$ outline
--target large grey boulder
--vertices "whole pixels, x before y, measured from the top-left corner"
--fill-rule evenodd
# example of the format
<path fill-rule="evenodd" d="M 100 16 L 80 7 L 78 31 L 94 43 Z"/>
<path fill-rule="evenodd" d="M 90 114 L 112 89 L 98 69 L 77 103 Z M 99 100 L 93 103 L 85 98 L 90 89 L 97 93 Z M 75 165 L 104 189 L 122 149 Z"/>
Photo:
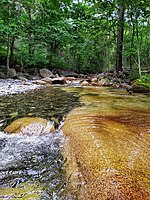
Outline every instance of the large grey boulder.
<path fill-rule="evenodd" d="M 41 69 L 40 70 L 40 76 L 43 78 L 54 78 L 55 77 L 53 73 L 49 70 L 47 68 L 43 68 Z"/>
<path fill-rule="evenodd" d="M 10 68 L 9 70 L 8 68 L 8 77 L 11 78 L 15 78 L 17 75 L 16 70 L 14 68 Z"/>
<path fill-rule="evenodd" d="M 76 72 L 70 70 L 64 69 L 58 69 L 57 72 L 58 70 L 58 74 L 59 76 L 72 77 L 76 77 L 77 79 L 78 75 Z"/>

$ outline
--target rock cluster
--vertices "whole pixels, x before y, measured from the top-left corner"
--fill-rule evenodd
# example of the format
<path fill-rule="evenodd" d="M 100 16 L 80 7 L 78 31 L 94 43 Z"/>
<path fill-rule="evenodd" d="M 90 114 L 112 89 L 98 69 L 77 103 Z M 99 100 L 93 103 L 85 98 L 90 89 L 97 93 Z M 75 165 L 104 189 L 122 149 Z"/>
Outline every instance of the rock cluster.
<path fill-rule="evenodd" d="M 110 86 L 116 88 L 124 88 L 130 93 L 134 92 L 145 93 L 150 92 L 150 90 L 142 86 L 136 85 L 129 79 L 129 73 L 125 72 L 121 72 L 117 75 L 112 71 L 106 71 L 100 74 L 92 74 L 86 75 L 82 74 L 78 74 L 70 70 L 57 69 L 53 69 L 52 71 L 46 68 L 41 68 L 38 73 L 38 69 L 31 69 L 26 72 L 22 73 L 17 73 L 15 69 L 14 68 L 10 68 L 8 72 L 9 77 L 12 78 L 11 81 L 13 84 L 6 83 L 6 85 L 3 90 L 7 89 L 6 90 L 8 94 L 12 94 L 20 92 L 24 92 L 29 90 L 39 88 L 45 85 L 61 84 L 62 85 L 66 84 L 70 86 L 105 86 L 109 87 Z M 0 90 L 0 95 L 3 95 L 4 92 Z M 0 81 L 1 85 L 3 84 L 3 81 Z M 30 74 L 26 73 L 29 71 Z"/>

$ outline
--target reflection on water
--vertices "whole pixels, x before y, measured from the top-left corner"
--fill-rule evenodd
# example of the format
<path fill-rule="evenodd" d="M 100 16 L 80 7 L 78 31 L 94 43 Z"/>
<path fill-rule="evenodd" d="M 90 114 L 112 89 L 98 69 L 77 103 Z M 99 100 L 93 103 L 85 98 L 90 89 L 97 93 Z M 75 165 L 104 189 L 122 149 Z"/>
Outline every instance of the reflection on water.
<path fill-rule="evenodd" d="M 2 129 L 11 122 L 18 118 L 30 116 L 35 117 L 39 117 L 44 118 L 49 120 L 54 117 L 59 119 L 57 120 L 59 120 L 69 111 L 75 106 L 76 106 L 78 102 L 78 98 L 75 95 L 67 93 L 61 90 L 60 88 L 56 87 L 48 87 L 48 88 L 24 94 L 16 95 L 0 97 L 0 123 L 1 129 Z M 2 120 L 2 125 L 1 123 Z"/>

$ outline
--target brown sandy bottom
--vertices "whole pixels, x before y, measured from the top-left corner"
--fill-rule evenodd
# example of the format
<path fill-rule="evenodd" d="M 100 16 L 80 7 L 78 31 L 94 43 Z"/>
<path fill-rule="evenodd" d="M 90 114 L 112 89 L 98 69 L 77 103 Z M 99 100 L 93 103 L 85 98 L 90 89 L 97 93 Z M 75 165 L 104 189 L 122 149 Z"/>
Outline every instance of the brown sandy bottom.
<path fill-rule="evenodd" d="M 127 96 L 124 92 L 117 94 L 112 93 L 105 89 L 87 88 L 80 90 L 79 88 L 75 89 L 66 89 L 74 92 L 76 90 L 79 92 L 80 100 L 84 105 L 73 110 L 68 116 L 64 125 L 63 130 L 64 133 L 68 139 L 66 150 L 66 155 L 68 160 L 67 165 L 68 176 L 71 176 L 70 181 L 75 188 L 79 190 L 78 199 L 95 200 L 104 200 L 108 199 L 123 200 L 146 200 L 150 199 L 150 167 L 149 163 L 150 157 L 149 151 L 150 143 L 150 105 L 148 97 L 142 96 Z"/>

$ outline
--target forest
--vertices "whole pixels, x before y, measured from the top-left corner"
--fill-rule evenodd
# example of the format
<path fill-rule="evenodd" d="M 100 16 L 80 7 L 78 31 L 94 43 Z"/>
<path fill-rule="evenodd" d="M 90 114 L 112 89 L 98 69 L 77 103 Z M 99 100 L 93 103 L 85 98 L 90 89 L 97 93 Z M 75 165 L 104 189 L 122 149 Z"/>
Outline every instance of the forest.
<path fill-rule="evenodd" d="M 149 149 L 150 145 L 150 0 L 0 0 L 0 199 L 64 200 L 150 200 L 150 153 Z"/>
<path fill-rule="evenodd" d="M 131 1 L 125 0 L 84 0 L 80 1 L 60 0 L 0 0 L 0 66 L 1 70 L 7 70 L 11 67 L 17 68 L 17 70 L 22 71 L 26 69 L 35 67 L 39 69 L 45 67 L 51 70 L 55 68 L 67 69 L 82 73 L 98 73 L 109 70 L 117 72 L 126 70 L 130 72 L 133 76 L 138 77 L 148 69 L 149 70 L 150 39 L 149 28 L 150 23 L 149 12 L 150 12 L 148 0 L 135 0 Z"/>

